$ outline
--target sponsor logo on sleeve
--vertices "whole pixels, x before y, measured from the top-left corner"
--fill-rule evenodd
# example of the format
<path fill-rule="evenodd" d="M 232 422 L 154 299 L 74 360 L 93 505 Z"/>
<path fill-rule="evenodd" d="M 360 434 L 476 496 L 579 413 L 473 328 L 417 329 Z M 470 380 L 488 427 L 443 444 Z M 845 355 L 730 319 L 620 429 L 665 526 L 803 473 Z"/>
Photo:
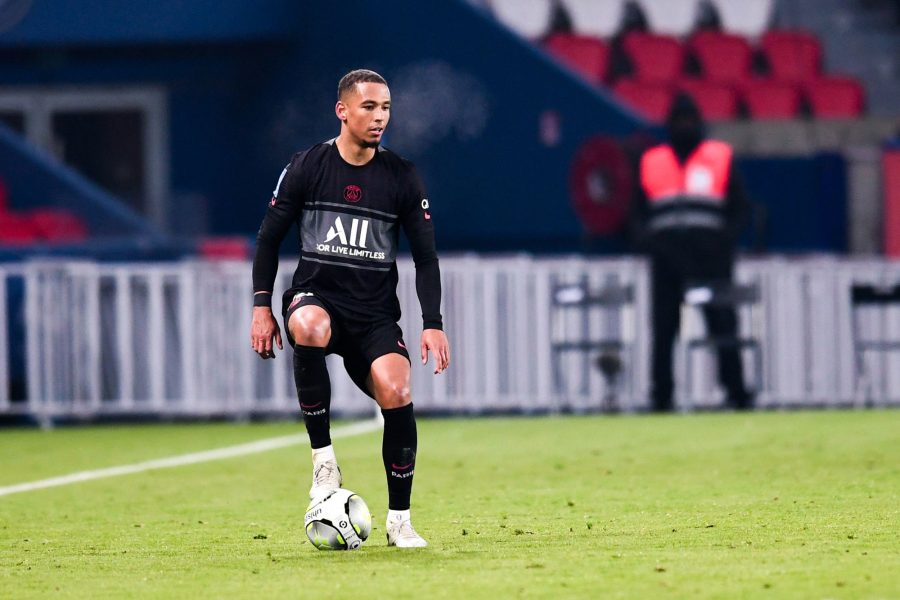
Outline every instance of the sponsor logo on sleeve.
<path fill-rule="evenodd" d="M 283 170 L 280 175 L 274 190 L 272 194 L 273 196 L 272 203 L 274 206 L 274 201 L 277 199 L 280 187 L 283 180 L 287 173 L 290 164 L 288 164 Z"/>

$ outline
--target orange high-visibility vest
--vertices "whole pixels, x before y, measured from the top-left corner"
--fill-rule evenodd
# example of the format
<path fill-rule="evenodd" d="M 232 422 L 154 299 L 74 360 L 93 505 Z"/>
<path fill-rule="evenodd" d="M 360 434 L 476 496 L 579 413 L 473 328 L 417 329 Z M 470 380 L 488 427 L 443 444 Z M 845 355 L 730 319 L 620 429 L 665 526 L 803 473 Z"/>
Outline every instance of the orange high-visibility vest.
<path fill-rule="evenodd" d="M 726 198 L 731 161 L 733 152 L 729 144 L 719 141 L 707 140 L 702 142 L 688 158 L 684 164 L 680 163 L 671 146 L 664 144 L 650 149 L 643 155 L 640 165 L 640 179 L 651 207 L 664 203 L 685 200 L 697 202 L 711 202 L 721 205 Z"/>

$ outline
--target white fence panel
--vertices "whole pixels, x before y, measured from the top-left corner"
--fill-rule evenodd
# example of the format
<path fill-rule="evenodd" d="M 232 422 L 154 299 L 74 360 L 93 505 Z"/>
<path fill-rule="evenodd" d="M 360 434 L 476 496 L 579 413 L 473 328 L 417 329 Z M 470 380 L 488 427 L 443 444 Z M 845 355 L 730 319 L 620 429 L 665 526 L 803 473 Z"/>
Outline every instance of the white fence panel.
<path fill-rule="evenodd" d="M 272 360 L 260 361 L 249 347 L 251 264 L 244 262 L 190 262 L 150 264 L 108 264 L 74 261 L 51 261 L 0 266 L 0 377 L 0 414 L 29 413 L 41 418 L 122 414 L 247 416 L 252 413 L 295 413 L 297 402 L 292 373 L 292 353 L 288 347 Z M 401 258 L 398 293 L 403 311 L 401 322 L 413 364 L 412 386 L 415 405 L 428 411 L 454 413 L 602 410 L 611 399 L 616 410 L 645 410 L 649 391 L 649 279 L 645 263 L 633 258 L 582 258 L 484 257 L 469 255 L 442 259 L 443 313 L 452 351 L 451 369 L 437 377 L 419 361 L 421 314 L 415 290 L 415 274 L 411 259 Z M 762 346 L 762 373 L 756 373 L 749 354 L 744 355 L 745 378 L 760 382 L 758 404 L 765 408 L 815 405 L 900 404 L 900 353 L 866 353 L 866 380 L 856 381 L 850 289 L 854 283 L 894 284 L 900 281 L 900 265 L 878 260 L 850 260 L 825 257 L 790 259 L 775 257 L 741 261 L 736 278 L 760 285 L 761 303 L 738 311 L 742 331 L 757 338 Z M 721 402 L 713 353 L 699 351 L 693 358 L 693 386 L 687 390 L 683 343 L 676 355 L 677 401 L 682 408 L 716 407 Z M 554 305 L 551 296 L 554 285 L 584 282 L 596 290 L 610 284 L 632 287 L 634 303 L 620 310 L 564 311 Z M 594 366 L 598 352 L 570 352 L 562 355 L 555 374 L 551 341 L 562 339 L 596 339 L 612 337 L 623 341 L 621 374 L 614 388 Z M 328 358 L 336 412 L 367 414 L 374 405 L 344 374 L 340 357 Z M 900 307 L 878 306 L 860 311 L 860 335 L 868 339 L 900 339 Z M 8 359 L 23 346 L 13 333 L 24 318 L 24 371 Z M 703 322 L 686 308 L 683 333 L 701 333 Z M 295 262 L 284 260 L 276 288 L 288 289 Z M 27 380 L 27 398 L 11 397 L 12 378 Z M 15 286 L 24 287 L 24 297 L 11 303 Z M 281 298 L 276 295 L 272 308 L 280 315 Z"/>

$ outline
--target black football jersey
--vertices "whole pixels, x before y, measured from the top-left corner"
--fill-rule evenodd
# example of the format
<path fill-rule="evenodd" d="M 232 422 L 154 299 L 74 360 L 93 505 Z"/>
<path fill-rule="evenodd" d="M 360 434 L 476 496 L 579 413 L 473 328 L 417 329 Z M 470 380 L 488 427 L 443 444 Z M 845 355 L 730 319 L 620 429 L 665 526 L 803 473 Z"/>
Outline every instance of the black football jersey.
<path fill-rule="evenodd" d="M 387 149 L 379 146 L 372 160 L 363 165 L 353 165 L 342 159 L 334 139 L 295 154 L 280 176 L 259 232 L 253 268 L 254 292 L 272 292 L 277 269 L 279 245 L 293 224 L 299 224 L 300 257 L 291 288 L 310 290 L 343 311 L 359 318 L 388 317 L 396 321 L 401 315 L 396 292 L 398 278 L 396 260 L 400 229 L 406 233 L 416 267 L 416 283 L 425 328 L 441 328 L 440 299 L 440 278 L 429 199 L 413 165 Z"/>

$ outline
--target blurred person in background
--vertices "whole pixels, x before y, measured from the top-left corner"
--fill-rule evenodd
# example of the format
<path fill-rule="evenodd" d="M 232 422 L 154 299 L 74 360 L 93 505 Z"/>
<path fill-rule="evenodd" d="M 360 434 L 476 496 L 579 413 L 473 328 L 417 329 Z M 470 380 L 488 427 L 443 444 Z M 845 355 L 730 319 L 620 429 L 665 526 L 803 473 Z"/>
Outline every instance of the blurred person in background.
<path fill-rule="evenodd" d="M 313 477 L 310 498 L 315 502 L 343 485 L 330 435 L 331 386 L 325 355 L 335 353 L 343 357 L 345 369 L 356 385 L 379 404 L 384 420 L 382 455 L 388 485 L 389 505 L 387 527 L 388 545 L 413 548 L 428 545 L 411 525 L 410 502 L 417 447 L 417 432 L 410 392 L 410 358 L 399 327 L 400 307 L 396 292 L 398 277 L 396 254 L 401 227 L 408 238 L 416 270 L 416 288 L 422 310 L 423 328 L 419 349 L 423 365 L 431 352 L 435 360 L 435 375 L 449 366 L 449 344 L 442 328 L 440 275 L 429 200 L 413 164 L 379 145 L 391 114 L 391 95 L 384 78 L 370 70 L 354 70 L 340 79 L 335 110 L 340 123 L 340 136 L 296 154 L 281 174 L 258 234 L 253 270 L 254 304 L 250 346 L 264 359 L 274 357 L 274 345 L 282 346 L 280 330 L 270 308 L 280 244 L 295 221 L 300 227 L 301 255 L 291 287 L 283 296 L 283 318 L 293 353 L 294 374 L 301 410 L 312 447 Z"/>
<path fill-rule="evenodd" d="M 650 256 L 653 330 L 651 406 L 654 411 L 664 412 L 673 410 L 673 343 L 680 327 L 681 306 L 687 284 L 704 282 L 731 282 L 736 246 L 748 204 L 742 184 L 733 166 L 733 149 L 724 142 L 705 139 L 705 127 L 699 110 L 690 96 L 676 96 L 667 119 L 668 142 L 648 149 L 641 157 L 635 196 L 632 203 L 632 230 L 638 248 Z M 718 377 L 727 393 L 727 405 L 736 409 L 751 409 L 753 399 L 744 386 L 740 353 L 735 347 L 720 347 L 718 354 Z M 734 337 L 738 328 L 734 308 L 703 307 L 708 330 L 716 337 Z"/>

